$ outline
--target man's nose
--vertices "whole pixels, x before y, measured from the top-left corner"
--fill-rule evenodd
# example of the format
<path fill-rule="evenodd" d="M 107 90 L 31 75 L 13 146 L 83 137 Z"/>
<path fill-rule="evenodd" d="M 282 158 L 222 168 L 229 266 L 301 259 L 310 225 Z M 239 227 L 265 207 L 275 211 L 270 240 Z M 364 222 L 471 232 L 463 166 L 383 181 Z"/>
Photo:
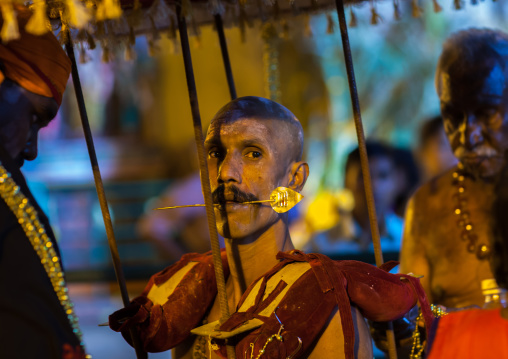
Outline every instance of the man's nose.
<path fill-rule="evenodd" d="M 467 149 L 472 149 L 484 141 L 482 130 L 482 125 L 475 116 L 471 115 L 465 115 L 464 120 L 460 128 L 460 141 L 463 146 Z"/>
<path fill-rule="evenodd" d="M 224 158 L 219 167 L 218 180 L 219 183 L 235 182 L 240 183 L 241 181 L 241 164 L 239 160 L 235 156 L 231 154 L 227 154 Z"/>
<path fill-rule="evenodd" d="M 32 130 L 30 134 L 30 136 L 23 151 L 23 157 L 27 160 L 31 161 L 35 159 L 37 157 L 38 153 L 38 130 Z"/>

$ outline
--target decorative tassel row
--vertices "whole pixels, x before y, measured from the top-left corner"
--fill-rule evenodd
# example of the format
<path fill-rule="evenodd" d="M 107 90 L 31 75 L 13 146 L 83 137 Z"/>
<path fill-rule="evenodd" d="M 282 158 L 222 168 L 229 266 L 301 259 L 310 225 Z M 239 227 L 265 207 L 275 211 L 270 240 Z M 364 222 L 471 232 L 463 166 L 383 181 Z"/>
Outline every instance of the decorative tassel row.
<path fill-rule="evenodd" d="M 331 13 L 327 13 L 326 15 L 327 19 L 327 29 L 326 33 L 329 34 L 333 34 L 335 31 L 335 24 Z"/>
<path fill-rule="evenodd" d="M 412 0 L 411 4 L 412 10 L 412 17 L 417 18 L 421 17 L 423 11 L 419 5 L 418 2 L 418 0 Z"/>
<path fill-rule="evenodd" d="M 0 4 L 0 8 L 4 22 L 2 27 L 0 31 L 0 35 L 2 42 L 6 43 L 7 42 L 19 38 L 18 24 L 15 11 L 11 3 L 2 2 Z"/>
<path fill-rule="evenodd" d="M 438 13 L 442 11 L 442 7 L 440 5 L 437 1 L 438 0 L 432 0 L 433 2 L 433 8 L 435 13 Z"/>

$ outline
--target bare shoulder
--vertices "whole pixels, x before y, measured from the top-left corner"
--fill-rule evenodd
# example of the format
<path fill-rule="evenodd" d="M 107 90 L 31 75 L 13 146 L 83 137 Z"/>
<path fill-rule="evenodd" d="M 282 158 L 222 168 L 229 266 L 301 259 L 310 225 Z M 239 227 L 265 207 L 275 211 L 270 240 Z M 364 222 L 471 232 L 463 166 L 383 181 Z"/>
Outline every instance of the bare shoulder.
<path fill-rule="evenodd" d="M 345 358 L 344 347 L 344 338 L 341 320 L 340 313 L 337 309 L 331 314 L 329 322 L 309 354 L 307 358 L 311 359 L 334 358 Z M 351 311 L 355 328 L 355 358 L 362 359 L 367 358 L 372 359 L 372 342 L 368 326 L 364 318 L 356 307 L 352 306 Z"/>
<path fill-rule="evenodd" d="M 412 199 L 416 204 L 425 203 L 434 198 L 439 198 L 443 192 L 448 191 L 451 185 L 452 175 L 456 168 L 452 168 L 438 176 L 433 178 L 428 181 L 420 186 L 415 192 L 412 197 Z"/>

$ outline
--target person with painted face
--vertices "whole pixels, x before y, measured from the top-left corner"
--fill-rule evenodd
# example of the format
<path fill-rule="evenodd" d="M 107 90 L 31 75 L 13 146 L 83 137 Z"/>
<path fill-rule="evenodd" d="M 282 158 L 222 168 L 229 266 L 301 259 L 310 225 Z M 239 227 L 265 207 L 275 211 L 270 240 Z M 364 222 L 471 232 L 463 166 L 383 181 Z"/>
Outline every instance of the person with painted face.
<path fill-rule="evenodd" d="M 496 196 L 494 189 L 496 177 L 505 162 L 503 155 L 508 146 L 508 34 L 486 29 L 470 29 L 453 34 L 445 43 L 437 67 L 435 82 L 440 102 L 444 128 L 454 154 L 459 162 L 457 166 L 425 184 L 415 193 L 408 205 L 401 257 L 401 271 L 405 273 L 411 272 L 423 276 L 422 283 L 432 302 L 453 308 L 482 304 L 484 300 L 481 289 L 481 281 L 493 277 L 488 261 L 492 251 L 490 240 L 492 236 L 490 209 Z"/>
<path fill-rule="evenodd" d="M 276 213 L 268 203 L 248 204 L 243 203 L 268 199 L 274 189 L 283 186 L 300 193 L 309 175 L 309 165 L 302 159 L 303 145 L 302 125 L 286 107 L 267 99 L 249 96 L 236 99 L 222 107 L 212 120 L 205 141 L 206 154 L 218 233 L 225 238 L 225 249 L 222 253 L 229 309 L 232 316 L 224 322 L 217 322 L 221 317 L 211 254 L 186 254 L 175 264 L 152 276 L 143 293 L 132 301 L 130 305 L 112 314 L 109 319 L 109 326 L 129 340 L 129 329 L 137 330 L 145 351 L 156 352 L 173 349 L 173 358 L 225 358 L 226 341 L 206 335 L 194 335 L 189 331 L 206 323 L 231 336 L 226 345 L 234 346 L 237 358 L 372 358 L 371 340 L 364 317 L 382 321 L 400 317 L 420 299 L 426 309 L 425 298 L 418 298 L 413 288 L 421 288 L 415 277 L 387 274 L 388 267 L 379 268 L 364 263 L 351 261 L 334 261 L 321 254 L 307 254 L 294 249 L 288 227 L 288 213 Z M 374 296 L 383 300 L 370 300 Z"/>
<path fill-rule="evenodd" d="M 61 102 L 72 65 L 52 32 L 38 37 L 27 33 L 24 29 L 32 13 L 26 8 L 17 5 L 16 9 L 20 38 L 0 45 L 0 288 L 0 357 L 13 359 L 52 358 L 78 359 L 86 358 L 77 321 L 68 298 L 57 244 L 48 220 L 33 197 L 20 170 L 25 160 L 34 160 L 37 155 L 37 136 L 40 129 L 44 127 L 55 117 Z"/>

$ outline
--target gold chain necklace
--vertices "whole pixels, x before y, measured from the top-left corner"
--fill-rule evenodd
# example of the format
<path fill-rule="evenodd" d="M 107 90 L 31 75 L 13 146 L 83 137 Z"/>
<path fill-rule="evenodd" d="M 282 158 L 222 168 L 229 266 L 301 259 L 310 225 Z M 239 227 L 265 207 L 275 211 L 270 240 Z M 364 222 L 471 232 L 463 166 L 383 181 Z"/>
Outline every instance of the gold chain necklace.
<path fill-rule="evenodd" d="M 465 177 L 462 171 L 464 167 L 461 163 L 459 163 L 456 171 L 453 172 L 453 179 L 452 184 L 456 187 L 457 191 L 453 196 L 455 204 L 455 208 L 454 212 L 459 218 L 457 222 L 458 226 L 461 231 L 460 239 L 467 243 L 467 251 L 470 253 L 475 253 L 477 258 L 480 260 L 484 260 L 488 259 L 491 253 L 490 247 L 485 244 L 478 243 L 478 236 L 474 231 L 473 224 L 471 220 L 470 213 L 466 210 L 467 202 L 465 181 Z"/>
<path fill-rule="evenodd" d="M 74 312 L 73 305 L 68 295 L 68 291 L 58 257 L 52 243 L 38 217 L 37 212 L 31 204 L 7 171 L 0 162 L 0 195 L 6 203 L 11 211 L 16 217 L 37 254 L 50 280 L 54 290 L 67 317 L 75 335 L 79 339 L 81 348 L 85 354 L 82 332 L 79 327 L 77 315 Z M 86 354 L 87 359 L 92 357 Z"/>

